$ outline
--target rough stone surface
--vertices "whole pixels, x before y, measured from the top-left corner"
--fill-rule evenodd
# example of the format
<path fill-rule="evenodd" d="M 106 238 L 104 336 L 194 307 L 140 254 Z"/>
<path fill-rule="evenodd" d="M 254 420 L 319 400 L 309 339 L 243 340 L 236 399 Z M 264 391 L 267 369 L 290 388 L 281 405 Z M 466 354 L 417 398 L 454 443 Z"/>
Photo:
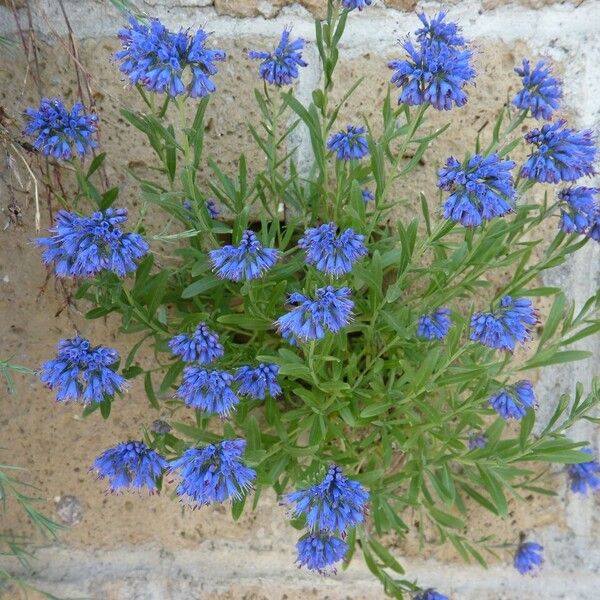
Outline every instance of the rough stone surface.
<path fill-rule="evenodd" d="M 237 17 L 254 17 L 261 16 L 267 18 L 275 18 L 283 7 L 288 6 L 300 5 L 314 15 L 322 17 L 325 12 L 323 0 L 245 0 L 241 1 L 237 0 L 178 0 L 177 7 L 195 7 L 200 8 L 214 6 L 219 14 Z M 520 4 L 535 9 L 554 4 L 576 3 L 576 0 L 482 0 L 482 7 L 488 11 L 500 7 Z M 405 12 L 413 11 L 417 8 L 425 8 L 431 3 L 415 0 L 375 0 L 371 9 L 387 7 Z M 152 7 L 160 6 L 169 7 L 167 0 L 142 0 L 142 4 Z M 450 0 L 444 3 L 450 5 L 458 4 L 461 0 Z M 10 5 L 10 0 L 0 0 L 0 4 L 5 1 Z"/>
<path fill-rule="evenodd" d="M 215 8 L 218 14 L 234 16 L 235 17 L 252 17 L 263 16 L 267 18 L 271 18 L 277 14 L 282 6 L 286 3 L 281 0 L 276 0 L 273 2 L 262 0 L 250 0 L 246 2 L 239 2 L 235 0 L 215 0 Z"/>
<path fill-rule="evenodd" d="M 73 495 L 66 495 L 55 498 L 56 512 L 59 522 L 72 527 L 79 524 L 83 517 L 83 509 L 80 501 L 78 497 Z"/>
<path fill-rule="evenodd" d="M 379 599 L 382 592 L 359 559 L 337 577 L 318 578 L 292 567 L 294 530 L 287 524 L 285 511 L 273 496 L 265 495 L 255 513 L 247 513 L 235 524 L 224 506 L 188 512 L 165 494 L 108 496 L 87 471 L 94 458 L 114 441 L 139 436 L 140 427 L 164 416 L 148 406 L 141 383 L 134 381 L 124 398 L 116 402 L 108 424 L 97 414 L 82 420 L 78 406 L 56 406 L 49 392 L 32 377 L 16 376 L 18 395 L 8 396 L 0 389 L 1 438 L 10 440 L 10 451 L 2 451 L 0 462 L 16 462 L 29 470 L 49 515 L 56 509 L 54 498 L 76 495 L 82 506 L 81 522 L 61 536 L 61 543 L 41 550 L 33 580 L 56 595 L 111 600 L 148 600 Z M 449 117 L 453 125 L 431 149 L 424 163 L 396 193 L 411 204 L 422 190 L 437 201 L 434 172 L 449 154 L 463 155 L 479 132 L 488 136 L 496 109 L 513 94 L 519 82 L 511 68 L 524 56 L 548 55 L 565 79 L 565 110 L 578 126 L 600 127 L 598 64 L 600 57 L 600 1 L 590 0 L 580 3 L 528 0 L 512 3 L 491 0 L 460 2 L 445 2 L 476 45 L 479 76 L 466 107 L 448 114 L 429 114 L 429 127 L 440 127 Z M 509 519 L 500 521 L 483 512 L 472 512 L 472 531 L 506 538 L 506 531 L 534 533 L 546 548 L 547 567 L 538 579 L 517 578 L 509 566 L 510 550 L 501 550 L 500 560 L 487 571 L 462 564 L 450 547 L 427 547 L 423 552 L 414 537 L 392 547 L 410 576 L 444 591 L 454 600 L 515 600 L 544 598 L 596 600 L 600 577 L 598 500 L 575 497 L 565 488 L 564 473 L 558 468 L 550 474 L 558 495 L 554 498 L 532 497 L 528 503 L 511 502 Z M 311 42 L 306 52 L 311 66 L 304 71 L 295 93 L 306 102 L 320 77 L 309 12 L 319 8 L 320 2 L 197 0 L 146 0 L 138 6 L 165 19 L 172 28 L 202 25 L 214 32 L 212 43 L 227 50 L 229 57 L 216 78 L 219 91 L 209 106 L 205 150 L 227 174 L 235 172 L 240 151 L 246 153 L 252 170 L 262 162 L 245 127 L 258 118 L 252 91 L 256 84 L 256 64 L 243 58 L 247 48 L 272 47 L 285 24 Z M 14 354 L 16 362 L 34 367 L 52 354 L 57 340 L 76 331 L 126 353 L 135 340 L 119 335 L 115 319 L 85 321 L 78 306 L 67 305 L 65 291 L 49 281 L 30 240 L 34 237 L 32 196 L 20 196 L 22 227 L 9 220 L 8 197 L 0 182 L 2 218 L 0 225 L 0 359 Z M 144 177 L 153 176 L 154 159 L 143 137 L 125 124 L 120 108 L 144 108 L 136 93 L 124 87 L 110 58 L 117 46 L 112 36 L 120 21 L 107 0 L 64 0 L 78 42 L 79 60 L 85 66 L 101 120 L 101 139 L 111 163 L 133 148 L 126 165 L 107 168 L 109 178 L 123 187 L 123 203 L 134 211 L 141 205 L 138 188 L 122 166 Z M 367 79 L 341 110 L 340 124 L 368 119 L 377 130 L 378 111 L 390 77 L 386 62 L 399 53 L 395 42 L 416 27 L 415 7 L 435 11 L 439 3 L 390 0 L 350 16 L 333 97 L 341 98 L 343 85 L 361 75 Z M 75 98 L 77 84 L 62 36 L 66 30 L 55 2 L 33 0 L 32 5 L 44 94 Z M 20 51 L 0 56 L 0 105 L 16 118 L 21 109 L 38 101 L 37 89 Z M 590 245 L 567 265 L 546 275 L 545 285 L 562 285 L 579 304 L 600 286 L 600 248 Z M 599 367 L 588 360 L 573 367 L 545 372 L 539 382 L 540 416 L 546 418 L 560 392 L 571 391 L 574 379 L 587 380 Z M 5 522 L 15 532 L 29 531 L 21 516 L 10 507 Z M 13 32 L 12 16 L 0 3 L 0 35 Z M 599 439 L 591 424 L 574 433 L 598 446 Z M 158 234 L 164 223 L 150 214 L 149 229 Z M 206 189 L 211 175 L 204 170 L 198 183 Z M 50 224 L 46 207 L 42 203 L 42 226 Z M 599 356 L 598 338 L 586 343 Z M 306 152 L 306 138 L 298 137 L 301 152 Z"/>

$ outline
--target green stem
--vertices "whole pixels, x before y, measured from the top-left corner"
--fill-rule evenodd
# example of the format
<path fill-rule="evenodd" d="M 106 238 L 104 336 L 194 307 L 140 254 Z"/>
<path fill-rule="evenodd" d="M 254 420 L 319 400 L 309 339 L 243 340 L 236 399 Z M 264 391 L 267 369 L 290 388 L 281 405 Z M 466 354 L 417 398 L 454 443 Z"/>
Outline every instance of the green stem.
<path fill-rule="evenodd" d="M 269 150 L 268 163 L 269 175 L 272 197 L 275 204 L 276 211 L 279 200 L 278 187 L 276 173 L 278 158 L 277 159 L 278 139 L 277 135 L 278 131 L 280 111 L 280 94 L 277 92 L 271 96 L 265 86 L 265 93 L 267 101 L 271 107 L 271 111 L 269 127 L 269 137 L 268 144 Z"/>
<path fill-rule="evenodd" d="M 218 247 L 219 244 L 212 230 L 211 224 L 207 219 L 207 215 L 206 211 L 198 210 L 198 203 L 200 200 L 196 192 L 194 159 L 187 132 L 187 117 L 185 111 L 185 98 L 180 96 L 175 101 L 178 109 L 179 121 L 179 127 L 181 135 L 182 145 L 184 156 L 184 162 L 183 175 L 189 191 L 192 196 L 193 206 L 200 221 L 204 229 L 202 233 L 208 238 L 212 247 Z"/>
<path fill-rule="evenodd" d="M 424 104 L 420 105 L 411 123 L 411 126 L 408 133 L 398 151 L 395 158 L 392 162 L 392 166 L 393 176 L 386 179 L 385 185 L 383 190 L 379 197 L 380 201 L 384 201 L 388 194 L 391 183 L 395 181 L 397 177 L 397 171 L 400 161 L 401 161 L 408 146 L 411 142 L 422 121 L 424 115 L 430 104 Z"/>

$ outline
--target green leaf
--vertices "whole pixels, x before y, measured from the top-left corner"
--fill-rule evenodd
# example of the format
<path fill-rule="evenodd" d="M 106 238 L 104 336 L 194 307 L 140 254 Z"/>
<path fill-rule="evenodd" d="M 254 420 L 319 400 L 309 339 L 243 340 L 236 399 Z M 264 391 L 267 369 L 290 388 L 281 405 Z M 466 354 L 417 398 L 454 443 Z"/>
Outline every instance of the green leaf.
<path fill-rule="evenodd" d="M 285 364 L 281 364 L 279 374 L 293 379 L 302 379 L 312 384 L 313 380 L 310 369 L 305 365 L 296 363 L 291 364 L 287 363 Z"/>
<path fill-rule="evenodd" d="M 267 330 L 273 327 L 273 323 L 269 320 L 261 317 L 254 317 L 241 313 L 232 313 L 217 317 L 217 322 L 228 325 L 234 325 L 252 331 L 262 331 Z"/>
<path fill-rule="evenodd" d="M 100 211 L 106 211 L 114 202 L 117 198 L 119 194 L 119 187 L 113 187 L 106 192 L 102 194 L 102 198 L 99 204 Z"/>
<path fill-rule="evenodd" d="M 490 470 L 484 469 L 482 466 L 478 465 L 478 469 L 484 486 L 489 494 L 500 516 L 504 517 L 508 515 L 508 504 L 500 483 Z"/>
<path fill-rule="evenodd" d="M 208 274 L 187 286 L 182 292 L 181 297 L 185 299 L 191 298 L 204 293 L 223 284 L 223 282 L 213 274 Z"/>
<path fill-rule="evenodd" d="M 383 564 L 401 575 L 405 574 L 405 571 L 401 565 L 385 547 L 378 542 L 371 536 L 368 543 L 371 548 L 376 555 L 382 562 Z"/>
<path fill-rule="evenodd" d="M 565 295 L 559 292 L 555 298 L 552 308 L 547 318 L 544 322 L 543 330 L 539 342 L 540 347 L 553 336 L 557 329 L 564 311 L 566 300 Z"/>
<path fill-rule="evenodd" d="M 158 400 L 154 391 L 152 380 L 150 372 L 146 372 L 144 379 L 144 387 L 150 403 L 156 410 L 160 409 L 160 404 Z"/>
<path fill-rule="evenodd" d="M 520 370 L 526 370 L 544 366 L 559 364 L 583 360 L 593 356 L 593 353 L 589 351 L 573 350 L 555 352 L 552 348 L 550 352 L 543 352 L 526 362 L 524 366 Z"/>
<path fill-rule="evenodd" d="M 174 382 L 179 376 L 183 372 L 184 365 L 181 361 L 177 361 L 170 366 L 161 384 L 159 393 L 162 395 L 166 394 L 170 389 Z"/>
<path fill-rule="evenodd" d="M 105 420 L 109 418 L 111 410 L 112 403 L 110 399 L 106 399 L 99 403 L 99 406 L 101 415 Z"/>
<path fill-rule="evenodd" d="M 466 483 L 462 483 L 461 486 L 468 495 L 485 508 L 489 511 L 497 515 L 499 515 L 497 508 L 488 500 L 473 488 Z"/>
<path fill-rule="evenodd" d="M 106 157 L 106 153 L 102 152 L 93 158 L 91 162 L 87 172 L 86 177 L 88 179 L 98 170 L 103 163 Z"/>
<path fill-rule="evenodd" d="M 526 414 L 521 421 L 521 425 L 519 439 L 519 443 L 521 451 L 525 450 L 529 436 L 533 428 L 536 419 L 535 410 L 529 409 Z"/>
<path fill-rule="evenodd" d="M 366 418 L 373 417 L 388 411 L 394 404 L 387 402 L 380 404 L 373 404 L 363 409 L 360 413 L 360 418 Z"/>
<path fill-rule="evenodd" d="M 433 506 L 428 505 L 427 509 L 434 521 L 445 527 L 457 529 L 463 529 L 465 526 L 464 522 L 460 519 L 456 517 L 445 512 L 439 510 Z"/>
<path fill-rule="evenodd" d="M 246 494 L 240 499 L 234 499 L 232 502 L 231 509 L 232 517 L 234 521 L 238 521 L 243 512 L 246 500 Z"/>

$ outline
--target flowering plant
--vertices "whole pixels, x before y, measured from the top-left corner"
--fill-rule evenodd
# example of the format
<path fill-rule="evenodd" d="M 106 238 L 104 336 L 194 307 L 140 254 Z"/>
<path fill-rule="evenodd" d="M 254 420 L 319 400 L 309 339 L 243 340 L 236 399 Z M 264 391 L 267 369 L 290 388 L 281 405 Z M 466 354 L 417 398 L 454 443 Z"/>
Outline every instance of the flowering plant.
<path fill-rule="evenodd" d="M 508 497 L 520 498 L 522 492 L 549 493 L 537 463 L 567 464 L 573 492 L 600 488 L 599 467 L 585 441 L 569 439 L 566 432 L 600 402 L 600 386 L 576 384 L 574 397 L 538 399 L 557 406 L 548 422 L 536 423 L 536 397 L 532 374 L 540 367 L 584 359 L 589 353 L 569 347 L 600 330 L 600 294 L 576 310 L 560 289 L 539 286 L 537 277 L 589 242 L 600 242 L 599 190 L 572 183 L 593 173 L 596 150 L 591 132 L 572 130 L 562 119 L 533 128 L 530 119 L 551 119 L 560 102 L 560 85 L 544 62 L 516 68 L 524 87 L 502 110 L 488 140 L 484 134 L 462 161 L 450 156 L 438 172 L 439 198 L 409 198 L 409 207 L 420 215 L 405 221 L 395 191 L 417 166 L 433 140 L 441 139 L 446 128 L 428 128 L 426 112 L 457 110 L 468 101 L 468 88 L 476 76 L 470 44 L 445 14 L 419 15 L 422 25 L 402 46 L 403 57 L 389 63 L 392 84 L 399 89 L 397 107 L 390 87 L 377 129 L 373 123 L 338 124 L 339 111 L 358 83 L 336 104 L 331 95 L 342 34 L 351 11 L 367 9 L 370 1 L 329 0 L 326 20 L 316 22 L 316 42 L 324 79 L 305 107 L 291 88 L 305 66 L 303 41 L 285 29 L 276 48 L 249 51 L 265 84 L 255 92 L 262 125 L 248 130 L 265 157 L 265 167 L 249 177 L 245 156 L 240 154 L 238 174 L 226 174 L 209 159 L 210 178 L 201 175 L 205 110 L 212 95 L 217 95 L 217 62 L 226 59 L 204 31 L 171 33 L 158 20 L 133 17 L 119 35 L 124 48 L 115 55 L 122 72 L 146 102 L 146 112 L 122 111 L 128 122 L 146 135 L 157 156 L 163 178 L 139 181 L 143 200 L 167 214 L 168 230 L 154 234 L 141 222 L 128 232 L 126 209 L 114 208 L 119 188 L 101 192 L 94 178 L 106 155 L 97 153 L 85 169 L 82 157 L 94 152 L 96 119 L 77 104 L 70 112 L 59 99 L 43 100 L 39 110 L 29 109 L 27 130 L 40 153 L 73 163 L 80 189 L 76 204 L 60 212 L 49 237 L 38 240 L 46 263 L 58 276 L 78 279 L 77 297 L 91 302 L 90 320 L 119 313 L 122 332 L 138 338 L 125 358 L 78 335 L 59 344 L 57 357 L 42 365 L 41 377 L 61 401 L 82 402 L 84 414 L 117 412 L 128 379 L 142 377 L 150 405 L 162 414 L 136 441 L 117 440 L 92 465 L 113 492 L 135 487 L 159 492 L 173 480 L 175 494 L 191 507 L 230 500 L 233 519 L 271 487 L 287 507 L 291 526 L 301 530 L 297 564 L 322 573 L 347 564 L 358 549 L 391 597 L 445 600 L 444 594 L 411 582 L 383 539 L 384 534 L 407 535 L 406 510 L 416 511 L 419 531 L 433 527 L 440 542 L 450 542 L 465 559 L 484 563 L 495 544 L 488 538 L 472 540 L 466 526 L 469 512 L 477 504 L 501 518 L 508 515 Z M 539 543 L 521 540 L 515 547 L 514 565 L 522 574 L 538 569 L 543 560 Z M 308 129 L 313 154 L 307 163 L 287 149 L 298 126 Z M 553 201 L 549 192 L 537 203 L 531 191 L 538 183 L 565 183 Z M 172 260 L 159 263 L 152 250 L 153 242 L 172 244 Z M 554 297 L 550 312 L 541 322 L 531 298 Z M 144 370 L 136 359 L 143 347 L 154 350 L 155 366 Z M 523 143 L 531 152 L 523 165 L 510 158 Z M 499 271 L 511 273 L 496 289 L 486 277 Z M 189 123 L 185 107 L 195 106 L 195 117 Z M 555 228 L 551 241 L 536 234 Z"/>

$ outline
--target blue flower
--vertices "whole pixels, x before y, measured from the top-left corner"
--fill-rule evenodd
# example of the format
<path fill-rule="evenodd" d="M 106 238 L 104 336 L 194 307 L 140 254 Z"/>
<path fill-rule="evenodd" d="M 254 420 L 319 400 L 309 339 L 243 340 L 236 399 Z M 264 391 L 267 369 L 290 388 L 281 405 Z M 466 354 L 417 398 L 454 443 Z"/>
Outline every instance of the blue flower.
<path fill-rule="evenodd" d="M 363 522 L 366 504 L 369 498 L 369 494 L 359 482 L 343 476 L 341 468 L 335 465 L 331 465 L 323 481 L 307 489 L 297 491 L 287 495 L 286 502 L 295 505 L 293 512 L 294 517 L 305 516 L 307 528 L 313 531 L 345 533 L 348 528 L 352 528 Z"/>
<path fill-rule="evenodd" d="M 213 92 L 216 91 L 216 87 L 210 76 L 217 74 L 218 70 L 215 64 L 216 61 L 223 61 L 227 58 L 224 50 L 207 48 L 205 44 L 209 36 L 204 30 L 198 29 L 195 35 L 192 35 L 187 55 L 187 62 L 190 66 L 192 73 L 192 79 L 189 89 L 189 95 L 193 98 L 199 98 L 204 97 Z"/>
<path fill-rule="evenodd" d="M 365 188 L 365 189 L 362 190 L 361 195 L 362 193 L 362 198 L 365 203 L 366 204 L 375 200 L 375 197 L 373 193 L 369 190 Z"/>
<path fill-rule="evenodd" d="M 240 385 L 238 392 L 243 395 L 247 395 L 256 399 L 264 399 L 268 390 L 270 397 L 278 396 L 282 391 L 280 386 L 277 381 L 277 377 L 279 370 L 279 366 L 274 364 L 266 364 L 262 363 L 257 367 L 243 366 L 239 368 L 234 378 Z"/>
<path fill-rule="evenodd" d="M 443 595 L 431 588 L 426 590 L 415 596 L 414 600 L 449 600 L 447 596 Z"/>
<path fill-rule="evenodd" d="M 597 215 L 600 211 L 600 204 L 594 197 L 600 192 L 600 188 L 579 186 L 564 189 L 559 192 L 558 196 L 560 200 L 566 203 L 566 209 L 561 211 L 561 229 L 567 233 L 571 233 L 575 232 L 582 234 L 588 234 L 597 219 Z"/>
<path fill-rule="evenodd" d="M 596 459 L 582 463 L 569 465 L 567 469 L 570 480 L 570 487 L 573 492 L 581 494 L 586 494 L 588 489 L 595 491 L 600 489 L 600 465 Z M 584 448 L 580 451 L 593 456 L 594 453 L 591 448 Z"/>
<path fill-rule="evenodd" d="M 215 201 L 211 198 L 210 198 L 206 200 L 206 207 L 210 217 L 213 219 L 217 219 L 219 217 L 220 213 Z"/>
<path fill-rule="evenodd" d="M 105 270 L 111 271 L 124 278 L 128 272 L 136 271 L 137 266 L 135 261 L 143 257 L 149 250 L 149 246 L 140 234 L 134 233 L 123 233 L 118 226 L 127 220 L 127 210 L 110 208 L 103 212 L 97 212 L 89 217 L 82 217 L 64 210 L 58 212 L 55 227 L 50 229 L 52 237 L 36 239 L 36 243 L 45 248 L 43 259 L 46 265 L 54 264 L 56 276 L 92 277 Z"/>
<path fill-rule="evenodd" d="M 496 153 L 486 156 L 476 154 L 469 159 L 466 165 L 462 165 L 453 157 L 448 158 L 445 167 L 438 171 L 439 180 L 437 185 L 442 189 L 452 192 L 444 204 L 444 217 L 460 223 L 466 227 L 475 227 L 481 225 L 483 221 L 504 215 L 512 211 L 516 192 L 514 186 L 511 170 L 515 165 L 514 161 L 500 159 Z"/>
<path fill-rule="evenodd" d="M 562 181 L 573 181 L 585 175 L 593 175 L 595 171 L 593 165 L 597 152 L 591 131 L 587 130 L 580 132 L 564 127 L 566 120 L 560 120 L 556 122 L 543 125 L 541 129 L 533 129 L 525 135 L 525 140 L 536 147 L 532 152 L 521 169 L 521 176 L 541 182 L 552 183 L 558 183 Z"/>
<path fill-rule="evenodd" d="M 187 92 L 191 97 L 203 97 L 217 89 L 209 76 L 217 73 L 215 62 L 225 60 L 225 52 L 218 49 L 210 49 L 204 46 L 209 34 L 200 29 L 192 36 L 182 31 L 176 33 L 170 32 L 158 19 L 152 19 L 148 25 L 137 21 L 135 17 L 129 16 L 129 26 L 119 31 L 123 49 L 115 54 L 115 58 L 121 62 L 120 70 L 127 75 L 131 84 L 143 86 L 146 90 L 161 93 L 174 97 Z M 191 71 L 191 80 L 189 84 L 184 83 L 184 72 L 188 65 Z"/>
<path fill-rule="evenodd" d="M 540 553 L 543 551 L 543 547 L 537 543 L 529 542 L 525 542 L 520 544 L 515 554 L 513 563 L 515 568 L 523 575 L 526 574 L 532 574 L 538 571 L 544 560 Z"/>
<path fill-rule="evenodd" d="M 366 7 L 371 5 L 372 0 L 342 0 L 342 6 L 349 11 L 356 9 L 362 11 Z"/>
<path fill-rule="evenodd" d="M 535 395 L 533 386 L 531 382 L 526 380 L 522 380 L 515 384 L 508 386 L 492 395 L 489 399 L 489 403 L 500 416 L 506 420 L 513 418 L 519 420 L 525 416 L 528 409 L 533 409 L 535 405 Z"/>
<path fill-rule="evenodd" d="M 323 573 L 333 568 L 333 565 L 343 559 L 347 554 L 349 547 L 342 539 L 334 536 L 322 533 L 307 533 L 297 542 L 296 547 L 298 552 L 297 563 L 300 566 L 304 566 L 311 570 Z"/>
<path fill-rule="evenodd" d="M 434 45 L 445 45 L 451 47 L 463 47 L 467 45 L 466 40 L 460 34 L 460 27 L 455 22 L 445 22 L 447 12 L 441 11 L 430 19 L 423 13 L 417 15 L 423 25 L 423 27 L 415 31 L 415 35 L 418 42 L 427 46 Z"/>
<path fill-rule="evenodd" d="M 226 371 L 214 370 L 210 371 L 194 366 L 184 368 L 182 384 L 177 391 L 177 396 L 184 400 L 185 404 L 194 408 L 202 410 L 210 414 L 217 414 L 223 417 L 227 416 L 235 406 L 239 403 L 239 399 L 232 389 L 233 376 Z"/>
<path fill-rule="evenodd" d="M 477 449 L 483 449 L 486 445 L 488 440 L 487 440 L 486 436 L 480 433 L 476 432 L 472 432 L 468 438 L 468 446 L 470 450 Z"/>
<path fill-rule="evenodd" d="M 369 253 L 364 243 L 364 235 L 356 234 L 350 227 L 337 236 L 337 227 L 333 222 L 316 228 L 311 228 L 306 230 L 303 237 L 298 241 L 298 246 L 306 251 L 306 263 L 314 266 L 319 270 L 335 277 L 351 272 L 355 262 Z"/>
<path fill-rule="evenodd" d="M 210 217 L 213 219 L 217 219 L 220 213 L 216 204 L 213 199 L 210 198 L 206 200 L 205 205 Z M 193 206 L 191 200 L 186 198 L 182 203 L 183 208 L 188 211 L 192 211 Z"/>
<path fill-rule="evenodd" d="M 337 153 L 337 160 L 359 160 L 368 155 L 369 151 L 367 138 L 364 134 L 366 130 L 364 127 L 356 127 L 348 124 L 346 130 L 341 130 L 330 137 L 327 144 L 328 149 Z"/>
<path fill-rule="evenodd" d="M 593 221 L 589 230 L 587 234 L 590 238 L 600 243 L 600 206 L 596 212 L 596 213 Z"/>
<path fill-rule="evenodd" d="M 156 480 L 161 476 L 168 466 L 167 461 L 160 456 L 157 452 L 149 448 L 142 441 L 127 441 L 106 450 L 93 462 L 92 469 L 96 470 L 99 479 L 109 478 L 110 482 L 110 492 L 116 492 L 123 488 L 135 488 L 140 489 L 146 487 L 152 492 L 157 490 Z"/>
<path fill-rule="evenodd" d="M 299 305 L 278 319 L 276 323 L 282 336 L 286 339 L 291 340 L 297 338 L 301 340 L 311 340 L 322 339 L 325 335 L 326 330 L 336 333 L 348 324 L 352 315 L 353 302 L 349 298 L 351 290 L 346 287 L 336 289 L 330 285 L 316 290 L 316 299 L 312 300 L 300 293 L 292 293 L 289 297 L 289 302 Z"/>
<path fill-rule="evenodd" d="M 167 30 L 165 26 L 157 19 L 152 19 L 148 25 L 140 22 L 134 17 L 129 16 L 129 26 L 119 31 L 119 36 L 123 49 L 115 54 L 115 59 L 121 61 L 120 71 L 127 75 L 131 84 L 144 86 L 147 90 L 161 93 L 166 91 L 171 96 L 176 96 L 185 92 L 185 86 L 182 80 L 182 73 L 185 66 L 185 59 L 188 43 L 187 35 L 183 33 L 175 34 Z"/>
<path fill-rule="evenodd" d="M 285 28 L 282 33 L 280 42 L 273 53 L 253 50 L 248 53 L 249 59 L 260 59 L 262 62 L 259 67 L 259 76 L 270 84 L 278 86 L 289 85 L 299 76 L 299 71 L 298 67 L 306 67 L 307 63 L 302 58 L 301 50 L 304 48 L 304 40 L 300 38 L 291 42 L 289 38 L 291 31 Z"/>
<path fill-rule="evenodd" d="M 429 314 L 422 315 L 419 319 L 417 331 L 417 337 L 424 339 L 431 340 L 435 339 L 440 340 L 446 337 L 451 326 L 452 322 L 449 316 L 451 311 L 447 308 L 440 308 Z"/>
<path fill-rule="evenodd" d="M 218 335 L 208 328 L 205 322 L 201 322 L 197 327 L 194 333 L 190 335 L 186 334 L 179 334 L 173 337 L 169 342 L 169 347 L 174 355 L 180 356 L 183 361 L 188 362 L 198 362 L 202 364 L 207 364 L 212 362 L 223 355 L 224 351 L 223 347 L 219 341 Z"/>
<path fill-rule="evenodd" d="M 252 484 L 256 477 L 256 472 L 242 463 L 241 459 L 245 449 L 246 442 L 240 438 L 234 440 L 225 440 L 213 445 L 209 445 L 202 449 L 190 448 L 184 452 L 181 457 L 170 462 L 170 470 L 179 470 L 180 481 L 176 489 L 176 493 L 185 500 L 195 505 L 207 505 L 214 502 L 223 502 L 229 499 L 239 500 L 252 488 Z"/>
<path fill-rule="evenodd" d="M 430 104 L 438 110 L 451 110 L 454 104 L 457 108 L 467 103 L 467 96 L 463 90 L 464 86 L 474 78 L 476 73 L 470 63 L 473 53 L 462 36 L 458 35 L 459 29 L 455 23 L 444 23 L 445 13 L 441 12 L 429 22 L 424 14 L 418 15 L 425 27 L 416 31 L 418 44 L 416 48 L 410 40 L 405 41 L 402 45 L 409 58 L 389 62 L 387 66 L 394 71 L 390 81 L 402 90 L 397 103 L 412 105 Z"/>
<path fill-rule="evenodd" d="M 279 256 L 279 251 L 273 248 L 263 247 L 253 231 L 246 230 L 242 235 L 239 246 L 227 245 L 221 248 L 210 251 L 210 256 L 214 269 L 219 277 L 237 282 L 259 278 L 267 271 L 273 267 Z"/>
<path fill-rule="evenodd" d="M 501 300 L 500 305 L 496 311 L 487 313 L 474 313 L 471 320 L 471 341 L 478 341 L 484 345 L 496 349 L 513 351 L 517 342 L 522 344 L 529 340 L 531 329 L 538 321 L 537 313 L 528 299 L 522 298 L 514 300 L 509 296 L 504 296 Z"/>
<path fill-rule="evenodd" d="M 523 59 L 521 68 L 518 67 L 513 70 L 522 78 L 523 87 L 517 94 L 512 102 L 517 108 L 524 110 L 529 110 L 534 118 L 549 120 L 552 116 L 553 112 L 559 107 L 559 100 L 561 97 L 561 90 L 559 81 L 551 76 L 551 72 L 544 60 L 539 61 L 531 71 L 528 59 Z"/>
<path fill-rule="evenodd" d="M 117 392 L 124 389 L 125 379 L 110 367 L 119 362 L 119 354 L 115 349 L 99 346 L 93 347 L 87 339 L 78 336 L 71 339 L 61 340 L 58 345 L 57 357 L 44 363 L 41 368 L 40 379 L 52 388 L 57 388 L 56 400 L 63 402 L 79 401 L 85 404 L 99 403 L 108 398 L 112 398 Z"/>
<path fill-rule="evenodd" d="M 97 116 L 93 114 L 85 114 L 82 102 L 76 102 L 69 112 L 61 99 L 55 98 L 51 99 L 43 98 L 38 109 L 27 108 L 24 113 L 29 119 L 24 131 L 27 135 L 36 136 L 32 145 L 45 156 L 51 156 L 58 160 L 70 160 L 76 152 L 80 157 L 90 153 L 97 147 L 97 142 L 92 138 L 96 131 Z"/>

